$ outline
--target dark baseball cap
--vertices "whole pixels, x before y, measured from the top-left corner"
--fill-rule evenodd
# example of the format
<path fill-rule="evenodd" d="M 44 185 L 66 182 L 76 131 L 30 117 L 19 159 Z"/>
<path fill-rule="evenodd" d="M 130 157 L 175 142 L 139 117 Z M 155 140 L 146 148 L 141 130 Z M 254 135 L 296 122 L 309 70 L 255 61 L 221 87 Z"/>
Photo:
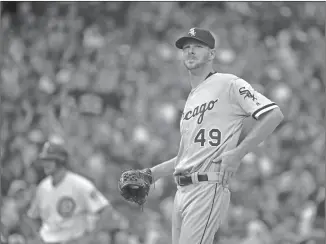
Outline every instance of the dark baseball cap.
<path fill-rule="evenodd" d="M 182 49 L 183 49 L 184 43 L 188 40 L 196 40 L 201 42 L 205 44 L 210 48 L 213 49 L 215 46 L 215 40 L 211 32 L 207 30 L 194 27 L 196 28 L 191 28 L 186 35 L 178 39 L 175 44 L 177 48 Z"/>
<path fill-rule="evenodd" d="M 68 156 L 68 152 L 66 150 L 63 145 L 58 144 L 51 142 L 47 141 L 44 145 L 38 159 L 41 160 L 58 160 L 63 161 L 67 160 Z"/>

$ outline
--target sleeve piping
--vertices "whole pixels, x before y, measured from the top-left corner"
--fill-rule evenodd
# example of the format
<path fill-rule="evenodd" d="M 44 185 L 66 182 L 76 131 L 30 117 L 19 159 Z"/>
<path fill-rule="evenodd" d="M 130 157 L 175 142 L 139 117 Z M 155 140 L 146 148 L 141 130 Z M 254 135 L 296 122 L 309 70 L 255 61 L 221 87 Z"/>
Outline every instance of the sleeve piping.
<path fill-rule="evenodd" d="M 270 103 L 272 104 L 268 104 L 256 110 L 252 115 L 253 118 L 257 120 L 258 120 L 259 117 L 263 114 L 273 109 L 279 107 L 274 103 Z"/>

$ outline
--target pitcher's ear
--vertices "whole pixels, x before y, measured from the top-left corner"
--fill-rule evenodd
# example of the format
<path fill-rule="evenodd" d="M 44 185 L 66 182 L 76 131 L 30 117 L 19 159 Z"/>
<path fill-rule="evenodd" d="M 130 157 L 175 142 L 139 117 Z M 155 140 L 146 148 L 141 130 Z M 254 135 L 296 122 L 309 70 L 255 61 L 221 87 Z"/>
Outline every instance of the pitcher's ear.
<path fill-rule="evenodd" d="M 211 49 L 210 52 L 210 60 L 216 59 L 215 58 L 216 54 L 216 50 L 215 49 Z"/>

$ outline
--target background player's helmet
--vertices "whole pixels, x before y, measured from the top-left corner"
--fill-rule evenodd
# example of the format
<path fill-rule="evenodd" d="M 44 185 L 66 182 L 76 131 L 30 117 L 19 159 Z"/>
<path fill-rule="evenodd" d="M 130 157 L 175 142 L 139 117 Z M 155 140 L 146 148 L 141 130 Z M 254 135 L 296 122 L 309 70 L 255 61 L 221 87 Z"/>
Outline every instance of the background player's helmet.
<path fill-rule="evenodd" d="M 68 158 L 68 153 L 64 147 L 63 145 L 51 142 L 50 143 L 49 141 L 45 143 L 39 156 L 39 160 L 54 160 L 59 163 L 62 164 L 67 164 Z"/>

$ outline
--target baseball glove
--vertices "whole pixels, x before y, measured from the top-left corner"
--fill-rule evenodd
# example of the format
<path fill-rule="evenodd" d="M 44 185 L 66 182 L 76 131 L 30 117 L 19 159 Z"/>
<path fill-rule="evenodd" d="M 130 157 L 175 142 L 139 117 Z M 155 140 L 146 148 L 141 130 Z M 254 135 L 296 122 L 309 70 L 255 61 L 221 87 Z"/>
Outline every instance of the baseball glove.
<path fill-rule="evenodd" d="M 150 184 L 151 185 L 153 180 L 152 175 L 151 169 L 137 170 L 130 169 L 123 172 L 120 178 L 118 185 L 120 193 L 124 199 L 130 202 L 136 203 L 139 205 L 143 205 L 146 201 L 150 188 Z"/>

